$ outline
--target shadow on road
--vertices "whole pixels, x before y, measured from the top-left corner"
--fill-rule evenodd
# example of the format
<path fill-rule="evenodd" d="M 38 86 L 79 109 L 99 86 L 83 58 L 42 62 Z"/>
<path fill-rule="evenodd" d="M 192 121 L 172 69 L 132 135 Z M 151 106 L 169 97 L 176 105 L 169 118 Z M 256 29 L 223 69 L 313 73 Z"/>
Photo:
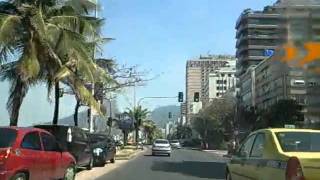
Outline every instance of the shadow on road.
<path fill-rule="evenodd" d="M 144 154 L 144 156 L 148 157 L 152 157 L 154 155 L 150 154 Z"/>
<path fill-rule="evenodd" d="M 185 175 L 197 177 L 202 178 L 224 179 L 225 173 L 226 164 L 221 162 L 206 162 L 188 161 L 184 161 L 182 162 L 154 162 L 153 166 L 151 168 L 152 171 L 159 171 L 176 173 L 180 173 Z"/>

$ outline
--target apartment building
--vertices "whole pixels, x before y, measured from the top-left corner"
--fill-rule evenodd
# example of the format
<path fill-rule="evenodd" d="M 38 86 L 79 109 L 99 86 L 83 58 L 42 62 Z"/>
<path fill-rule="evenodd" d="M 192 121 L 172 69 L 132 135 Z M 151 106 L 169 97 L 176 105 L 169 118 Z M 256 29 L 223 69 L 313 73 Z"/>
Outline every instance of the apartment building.
<path fill-rule="evenodd" d="M 225 67 L 222 67 L 213 72 L 210 73 L 209 76 L 208 80 L 205 85 L 205 97 L 208 99 L 205 99 L 205 103 L 209 102 L 217 98 L 221 98 L 228 90 L 236 86 L 236 79 L 235 75 L 236 71 L 236 61 L 235 59 L 231 59 L 226 65 Z"/>
<path fill-rule="evenodd" d="M 187 123 L 189 123 L 192 115 L 198 113 L 202 109 L 203 103 L 209 99 L 206 92 L 206 85 L 209 80 L 209 74 L 214 72 L 220 68 L 226 66 L 230 60 L 235 60 L 234 56 L 216 55 L 210 55 L 206 56 L 200 56 L 199 58 L 187 61 L 186 68 L 186 117 Z M 199 93 L 199 102 L 194 102 L 194 97 L 195 93 Z"/>

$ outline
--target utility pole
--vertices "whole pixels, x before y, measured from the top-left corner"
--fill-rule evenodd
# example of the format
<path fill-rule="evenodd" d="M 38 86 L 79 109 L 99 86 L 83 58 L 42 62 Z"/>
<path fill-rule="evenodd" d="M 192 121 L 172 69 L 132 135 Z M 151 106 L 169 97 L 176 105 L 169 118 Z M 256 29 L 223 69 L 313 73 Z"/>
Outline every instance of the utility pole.
<path fill-rule="evenodd" d="M 91 133 L 94 132 L 94 117 L 92 105 L 91 104 L 91 108 L 90 106 L 88 111 L 89 125 L 89 130 Z M 95 18 L 98 18 L 98 0 L 96 0 L 95 9 Z M 91 93 L 94 97 L 95 90 L 94 92 L 95 85 L 93 84 L 95 84 L 94 79 L 92 83 L 91 81 Z M 93 59 L 95 59 L 96 46 L 94 46 L 93 55 Z"/>

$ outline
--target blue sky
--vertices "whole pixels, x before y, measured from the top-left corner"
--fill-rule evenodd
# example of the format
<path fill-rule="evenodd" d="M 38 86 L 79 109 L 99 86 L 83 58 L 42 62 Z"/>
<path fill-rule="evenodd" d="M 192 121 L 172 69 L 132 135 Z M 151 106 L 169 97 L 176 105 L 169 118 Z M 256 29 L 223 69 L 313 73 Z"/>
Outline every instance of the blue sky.
<path fill-rule="evenodd" d="M 246 8 L 261 9 L 267 5 L 273 4 L 276 0 L 227 0 L 223 1 L 211 0 L 100 0 L 102 5 L 102 10 L 99 15 L 105 18 L 106 22 L 103 31 L 104 36 L 117 39 L 103 47 L 103 56 L 116 59 L 119 64 L 138 65 L 140 70 L 150 71 L 148 77 L 159 77 L 149 83 L 144 87 L 137 88 L 137 99 L 148 96 L 176 96 L 178 92 L 185 90 L 185 66 L 186 60 L 197 57 L 201 54 L 235 54 L 235 23 L 241 12 Z M 46 91 L 45 87 L 40 86 L 32 89 L 28 95 L 22 107 L 20 125 L 28 125 L 39 122 L 50 121 L 52 117 L 53 105 L 47 101 Z M 7 124 L 8 115 L 5 106 L 8 94 L 8 84 L 0 83 L 0 124 Z M 74 97 L 67 96 L 62 99 L 61 117 L 67 116 L 72 114 L 74 106 Z M 128 89 L 119 95 L 119 103 L 120 109 L 124 109 L 132 104 L 133 95 L 132 90 Z M 143 105 L 152 109 L 158 106 L 176 104 L 178 104 L 176 99 L 169 100 L 150 100 L 144 101 Z"/>
<path fill-rule="evenodd" d="M 153 81 L 148 83 L 148 85 L 137 90 L 138 97 L 153 96 L 176 96 L 178 91 L 185 91 L 185 66 L 186 60 L 197 57 L 201 54 L 235 54 L 235 23 L 241 12 L 246 8 L 261 9 L 266 5 L 273 4 L 276 0 L 227 0 L 223 1 L 211 0 L 108 0 L 102 2 L 103 10 L 102 16 L 106 19 L 104 34 L 110 37 L 116 38 L 116 40 L 105 46 L 104 51 L 105 56 L 117 59 L 120 64 L 139 65 L 141 69 L 151 70 L 150 76 L 160 75 L 160 77 Z M 170 100 L 152 100 L 144 101 L 145 106 L 152 108 L 162 105 L 171 104 L 177 104 L 177 99 Z M 132 92 L 130 93 L 123 93 L 125 97 L 120 98 L 121 105 L 128 106 L 132 101 Z"/>

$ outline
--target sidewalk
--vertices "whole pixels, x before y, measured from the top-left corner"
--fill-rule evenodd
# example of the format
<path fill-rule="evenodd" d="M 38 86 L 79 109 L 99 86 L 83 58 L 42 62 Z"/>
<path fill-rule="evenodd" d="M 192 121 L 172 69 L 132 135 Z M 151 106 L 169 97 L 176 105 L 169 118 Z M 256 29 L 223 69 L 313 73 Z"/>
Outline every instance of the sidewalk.
<path fill-rule="evenodd" d="M 214 154 L 221 157 L 226 157 L 228 153 L 228 151 L 224 150 L 203 150 L 201 151 L 206 152 Z"/>
<path fill-rule="evenodd" d="M 75 180 L 93 180 L 98 178 L 104 175 L 109 173 L 114 170 L 120 167 L 126 163 L 131 159 L 135 157 L 141 153 L 145 151 L 146 150 L 140 150 L 128 149 L 118 150 L 116 157 L 116 162 L 113 164 L 108 162 L 104 167 L 95 167 L 91 170 L 83 170 L 77 173 Z"/>

